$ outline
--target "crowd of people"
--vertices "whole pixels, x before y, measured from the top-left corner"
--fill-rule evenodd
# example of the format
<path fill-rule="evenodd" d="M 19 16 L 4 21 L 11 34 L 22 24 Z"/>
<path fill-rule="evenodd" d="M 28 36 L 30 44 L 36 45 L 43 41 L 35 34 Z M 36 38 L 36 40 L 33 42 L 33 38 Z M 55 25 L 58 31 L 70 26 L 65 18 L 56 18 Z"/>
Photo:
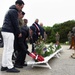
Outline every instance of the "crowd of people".
<path fill-rule="evenodd" d="M 39 19 L 36 19 L 33 24 L 29 27 L 27 26 L 28 20 L 29 19 L 23 19 L 24 15 L 25 17 L 25 12 L 21 9 L 24 7 L 25 3 L 21 0 L 17 0 L 15 3 L 15 5 L 12 5 L 7 12 L 4 19 L 1 32 L 3 39 L 4 45 L 2 59 L 1 71 L 3 71 L 15 73 L 19 73 L 21 71 L 15 68 L 23 68 L 23 67 L 28 65 L 26 64 L 25 63 L 26 54 L 27 54 L 34 59 L 36 59 L 36 56 L 37 58 L 37 60 L 42 61 L 44 61 L 44 59 L 41 55 L 41 57 L 38 57 L 37 56 L 35 52 L 34 49 L 34 45 L 40 36 L 41 36 L 43 40 L 45 40 L 44 37 L 45 31 L 43 27 L 43 23 L 40 23 L 39 25 Z M 31 40 L 29 41 L 32 45 L 32 52 L 29 52 L 28 49 L 27 40 Z M 16 54 L 16 59 L 15 57 L 14 62 L 13 64 L 12 60 L 14 56 L 14 54 Z"/>

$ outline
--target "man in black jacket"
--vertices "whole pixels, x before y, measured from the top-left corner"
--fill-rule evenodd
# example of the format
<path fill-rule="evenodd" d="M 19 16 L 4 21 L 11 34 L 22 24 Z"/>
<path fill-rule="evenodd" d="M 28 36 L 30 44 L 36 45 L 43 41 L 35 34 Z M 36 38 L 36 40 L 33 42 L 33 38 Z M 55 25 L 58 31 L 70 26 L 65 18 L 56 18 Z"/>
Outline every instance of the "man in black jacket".
<path fill-rule="evenodd" d="M 27 22 L 25 20 L 26 24 L 23 25 L 22 21 L 23 23 L 22 19 L 24 16 L 25 15 L 23 11 L 20 11 L 18 15 L 19 23 L 19 27 L 22 34 L 22 37 L 15 36 L 15 42 L 14 46 L 15 50 L 17 53 L 17 55 L 14 63 L 15 67 L 20 68 L 24 68 L 22 67 L 27 65 L 25 64 L 24 64 L 26 56 L 26 54 L 27 54 L 34 58 L 36 57 L 36 55 L 31 53 L 27 50 L 28 48 L 27 41 L 26 43 L 26 38 L 30 37 L 29 36 L 29 28 L 25 25 L 27 25 Z M 33 30 L 34 29 L 30 30 L 30 33 L 34 32 L 33 31 Z M 15 52 L 14 51 L 14 53 L 15 53 Z"/>
<path fill-rule="evenodd" d="M 2 64 L 1 71 L 11 72 L 15 73 L 14 72 L 18 73 L 16 72 L 20 72 L 20 71 L 14 68 L 12 61 L 12 56 L 14 49 L 14 35 L 18 35 L 16 36 L 21 37 L 22 35 L 20 32 L 18 22 L 18 11 L 19 13 L 20 9 L 21 11 L 24 6 L 24 2 L 21 0 L 17 0 L 15 3 L 15 5 L 11 6 L 5 16 L 2 28 L 1 32 L 3 37 L 4 45 L 4 47 L 2 59 Z"/>
<path fill-rule="evenodd" d="M 14 61 L 16 59 L 18 52 L 19 48 L 18 43 L 18 38 L 20 38 L 16 35 L 15 34 L 14 46 L 14 52 L 12 58 Z M 20 32 L 21 30 L 21 25 L 22 27 L 24 23 L 23 22 L 23 18 L 22 20 L 23 16 L 24 18 L 25 12 L 21 11 L 19 13 L 18 11 L 18 16 L 19 26 Z"/>
<path fill-rule="evenodd" d="M 34 23 L 32 25 L 35 29 L 35 36 L 34 34 L 31 40 L 32 42 L 32 52 L 34 52 L 34 45 L 41 35 L 42 39 L 44 39 L 44 31 L 42 27 L 38 24 L 39 20 L 40 19 L 36 19 Z"/>

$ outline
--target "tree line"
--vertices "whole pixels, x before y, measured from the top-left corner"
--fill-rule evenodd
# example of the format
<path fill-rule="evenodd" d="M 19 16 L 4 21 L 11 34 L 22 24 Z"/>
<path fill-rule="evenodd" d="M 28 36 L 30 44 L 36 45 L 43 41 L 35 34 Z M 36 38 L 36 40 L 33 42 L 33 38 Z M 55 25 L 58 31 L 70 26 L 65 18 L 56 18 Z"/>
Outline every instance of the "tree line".
<path fill-rule="evenodd" d="M 49 26 L 45 27 L 44 28 L 47 34 L 47 38 L 46 43 L 50 43 L 51 42 L 55 43 L 55 36 L 56 32 L 59 32 L 60 36 L 60 43 L 66 43 L 64 42 L 68 41 L 68 39 L 67 35 L 69 31 L 72 31 L 72 28 L 75 27 L 75 20 L 71 20 L 61 23 L 52 25 L 54 26 L 52 27 Z"/>

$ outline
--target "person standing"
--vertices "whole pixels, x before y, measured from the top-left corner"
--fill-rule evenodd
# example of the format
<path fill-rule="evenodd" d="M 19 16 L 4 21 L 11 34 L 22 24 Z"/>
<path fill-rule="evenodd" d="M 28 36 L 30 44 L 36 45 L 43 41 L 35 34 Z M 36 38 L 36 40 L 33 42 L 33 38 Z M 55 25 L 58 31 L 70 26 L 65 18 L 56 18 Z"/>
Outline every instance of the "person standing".
<path fill-rule="evenodd" d="M 26 29 L 28 32 L 27 33 L 29 33 L 29 29 L 28 24 L 27 26 L 28 20 L 29 19 L 23 19 L 24 21 L 24 25 Z M 29 34 L 28 34 L 28 38 L 27 36 L 25 43 L 28 43 L 29 38 Z M 27 46 L 26 46 L 27 48 L 29 47 Z"/>
<path fill-rule="evenodd" d="M 38 24 L 39 20 L 40 19 L 36 19 L 34 23 L 32 25 L 35 30 L 35 32 L 33 33 L 35 33 L 32 37 L 31 39 L 32 43 L 32 52 L 34 52 L 34 45 L 35 43 L 38 39 L 41 34 L 40 31 L 40 25 Z"/>
<path fill-rule="evenodd" d="M 67 35 L 69 43 L 70 44 L 71 44 L 72 38 L 72 34 L 70 30 L 69 33 Z"/>
<path fill-rule="evenodd" d="M 36 40 L 34 41 L 37 41 L 39 36 L 40 36 L 41 32 L 40 34 L 40 25 L 38 24 L 39 20 L 40 19 L 36 19 L 34 23 L 31 25 L 35 27 L 36 31 Z"/>
<path fill-rule="evenodd" d="M 38 24 L 40 25 L 40 31 L 42 38 L 42 40 L 44 40 L 44 36 L 45 30 L 43 27 L 43 23 Z"/>
<path fill-rule="evenodd" d="M 59 42 L 60 36 L 58 32 L 57 32 L 55 36 L 56 42 Z"/>
<path fill-rule="evenodd" d="M 72 30 L 72 37 L 71 44 L 69 49 L 72 49 L 72 47 L 75 51 L 75 27 L 73 27 Z"/>
<path fill-rule="evenodd" d="M 20 9 L 21 11 L 24 6 L 24 2 L 21 0 L 17 0 L 15 3 L 15 5 L 11 6 L 5 16 L 2 28 L 1 32 L 3 37 L 4 45 L 4 47 L 2 59 L 2 64 L 1 71 L 12 72 L 12 73 L 16 73 L 21 72 L 19 70 L 15 68 L 12 62 L 12 55 L 14 51 L 14 35 L 18 35 L 16 36 L 21 37 L 22 35 L 20 32 L 18 22 L 18 11 L 19 13 Z"/>

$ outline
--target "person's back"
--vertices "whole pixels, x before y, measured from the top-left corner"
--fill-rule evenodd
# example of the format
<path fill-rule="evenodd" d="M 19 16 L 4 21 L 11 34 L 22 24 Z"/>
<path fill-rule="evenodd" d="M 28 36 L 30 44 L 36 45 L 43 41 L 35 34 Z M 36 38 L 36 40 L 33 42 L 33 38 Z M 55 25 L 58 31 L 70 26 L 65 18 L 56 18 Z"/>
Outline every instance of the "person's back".
<path fill-rule="evenodd" d="M 6 32 L 15 33 L 15 31 L 18 31 L 16 33 L 19 34 L 20 32 L 18 26 L 18 21 L 16 21 L 18 17 L 18 12 L 17 14 L 18 11 L 15 6 L 14 4 L 13 6 L 11 6 L 5 16 L 4 22 L 3 23 L 2 30 L 0 31 Z M 13 12 L 14 12 L 14 13 L 13 14 Z M 14 27 L 15 27 L 15 28 L 14 29 Z"/>
<path fill-rule="evenodd" d="M 25 33 L 26 37 L 26 39 L 29 35 L 29 28 L 26 26 L 22 26 L 21 28 L 21 32 Z"/>

